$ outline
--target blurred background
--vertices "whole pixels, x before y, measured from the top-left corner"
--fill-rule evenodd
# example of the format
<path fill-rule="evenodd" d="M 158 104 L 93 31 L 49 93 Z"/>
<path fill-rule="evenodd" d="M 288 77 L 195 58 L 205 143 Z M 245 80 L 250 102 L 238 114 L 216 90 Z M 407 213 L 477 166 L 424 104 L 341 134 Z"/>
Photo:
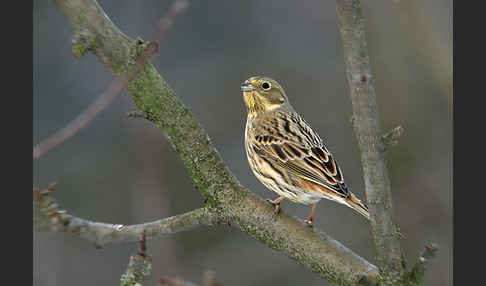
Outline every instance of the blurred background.
<path fill-rule="evenodd" d="M 339 161 L 350 189 L 364 199 L 364 186 L 357 142 L 349 121 L 352 110 L 334 1 L 287 0 L 257 1 L 215 1 L 193 1 L 166 36 L 158 55 L 152 59 L 158 70 L 202 124 L 230 169 L 243 185 L 264 198 L 276 198 L 275 194 L 259 183 L 249 169 L 243 145 L 246 113 L 239 87 L 240 83 L 252 75 L 265 75 L 275 78 L 283 85 L 293 106 L 319 132 Z M 437 242 L 440 246 L 438 257 L 429 265 L 424 285 L 452 285 L 452 0 L 362 1 L 368 44 L 382 125 L 385 131 L 401 124 L 406 132 L 397 145 L 389 150 L 389 159 L 395 220 L 405 236 L 401 243 L 409 264 L 413 264 L 426 242 Z M 135 224 L 181 213 L 202 206 L 202 201 L 177 154 L 172 150 L 163 134 L 146 120 L 125 118 L 125 114 L 135 108 L 128 93 L 124 92 L 83 130 L 66 142 L 34 162 L 33 185 L 45 188 L 50 182 L 59 182 L 55 194 L 61 207 L 82 218 L 110 223 Z M 212 270 L 223 285 L 329 285 L 308 269 L 236 230 L 228 227 L 199 229 L 148 241 L 148 253 L 154 257 L 151 279 L 143 285 L 155 285 L 161 276 L 178 276 L 200 284 L 204 270 Z M 76 61 L 71 52 L 72 27 L 51 1 L 34 1 L 33 54 L 34 145 L 69 123 L 107 89 L 114 78 L 91 53 Z M 116 244 L 97 249 L 89 242 L 65 233 L 33 233 L 34 285 L 117 285 L 131 255 L 136 253 L 137 243 Z M 360 255 L 375 263 L 374 245 L 368 224 L 355 212 L 334 202 L 322 200 L 316 210 L 315 225 Z M 127 35 L 152 40 L 158 22 L 173 1 L 150 0 L 142 1 L 99 1 L 110 18 Z M 304 219 L 311 208 L 283 201 L 282 207 L 285 212 Z"/>

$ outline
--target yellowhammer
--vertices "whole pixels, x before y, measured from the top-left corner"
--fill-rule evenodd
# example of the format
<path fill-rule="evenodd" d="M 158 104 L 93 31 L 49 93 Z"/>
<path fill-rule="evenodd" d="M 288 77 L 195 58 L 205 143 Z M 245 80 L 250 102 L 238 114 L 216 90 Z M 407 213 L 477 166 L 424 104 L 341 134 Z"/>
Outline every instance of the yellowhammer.
<path fill-rule="evenodd" d="M 301 116 L 291 106 L 283 89 L 275 80 L 266 77 L 256 76 L 248 79 L 241 86 L 248 114 L 245 135 L 245 147 L 250 167 L 256 176 L 266 187 L 280 195 L 277 199 L 268 201 L 274 205 L 277 213 L 280 209 L 280 201 L 286 198 L 294 202 L 313 205 L 311 212 L 305 222 L 312 226 L 313 216 L 317 202 L 323 198 L 329 199 L 348 206 L 369 219 L 369 213 L 366 205 L 359 200 L 345 185 L 342 172 L 336 161 L 327 149 L 319 136 Z"/>

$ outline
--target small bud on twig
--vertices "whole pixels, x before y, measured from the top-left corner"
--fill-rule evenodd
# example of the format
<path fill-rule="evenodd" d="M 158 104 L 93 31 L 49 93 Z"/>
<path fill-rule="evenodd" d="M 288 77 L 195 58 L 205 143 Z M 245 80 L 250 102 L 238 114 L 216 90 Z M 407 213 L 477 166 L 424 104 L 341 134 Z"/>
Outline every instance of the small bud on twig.
<path fill-rule="evenodd" d="M 383 141 L 384 139 L 385 145 L 386 146 L 395 146 L 398 142 L 398 138 L 399 138 L 403 135 L 404 131 L 403 127 L 401 126 L 397 126 L 390 131 L 381 136 Z"/>

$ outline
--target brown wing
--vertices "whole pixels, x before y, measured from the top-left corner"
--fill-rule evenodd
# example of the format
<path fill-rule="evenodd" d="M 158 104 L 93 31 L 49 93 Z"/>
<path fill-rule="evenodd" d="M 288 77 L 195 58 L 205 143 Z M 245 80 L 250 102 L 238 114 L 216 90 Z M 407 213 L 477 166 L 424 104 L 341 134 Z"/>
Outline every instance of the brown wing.
<path fill-rule="evenodd" d="M 331 154 L 326 148 L 320 138 L 304 120 L 297 113 L 278 113 L 267 120 L 260 120 L 257 127 L 255 126 L 253 134 L 255 136 L 251 147 L 255 152 L 278 165 L 297 177 L 317 183 L 331 190 L 344 197 L 349 197 L 349 191 L 344 183 L 342 173 L 336 161 Z"/>

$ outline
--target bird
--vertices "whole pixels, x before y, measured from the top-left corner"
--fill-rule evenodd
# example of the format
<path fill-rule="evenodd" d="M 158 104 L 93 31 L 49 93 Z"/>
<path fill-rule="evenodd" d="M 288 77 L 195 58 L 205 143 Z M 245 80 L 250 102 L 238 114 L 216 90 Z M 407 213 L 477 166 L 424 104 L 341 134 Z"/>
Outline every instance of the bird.
<path fill-rule="evenodd" d="M 247 111 L 247 119 L 245 131 L 245 147 L 249 165 L 257 179 L 270 190 L 277 193 L 279 197 L 273 200 L 267 199 L 275 208 L 277 215 L 280 211 L 280 204 L 282 200 L 287 199 L 293 202 L 308 205 L 312 204 L 311 214 L 303 221 L 312 227 L 314 219 L 313 217 L 317 202 L 324 198 L 346 205 L 369 220 L 370 216 L 367 205 L 348 189 L 344 182 L 343 173 L 336 159 L 327 148 L 318 134 L 292 107 L 283 88 L 276 80 L 262 76 L 252 76 L 240 85 Z"/>

